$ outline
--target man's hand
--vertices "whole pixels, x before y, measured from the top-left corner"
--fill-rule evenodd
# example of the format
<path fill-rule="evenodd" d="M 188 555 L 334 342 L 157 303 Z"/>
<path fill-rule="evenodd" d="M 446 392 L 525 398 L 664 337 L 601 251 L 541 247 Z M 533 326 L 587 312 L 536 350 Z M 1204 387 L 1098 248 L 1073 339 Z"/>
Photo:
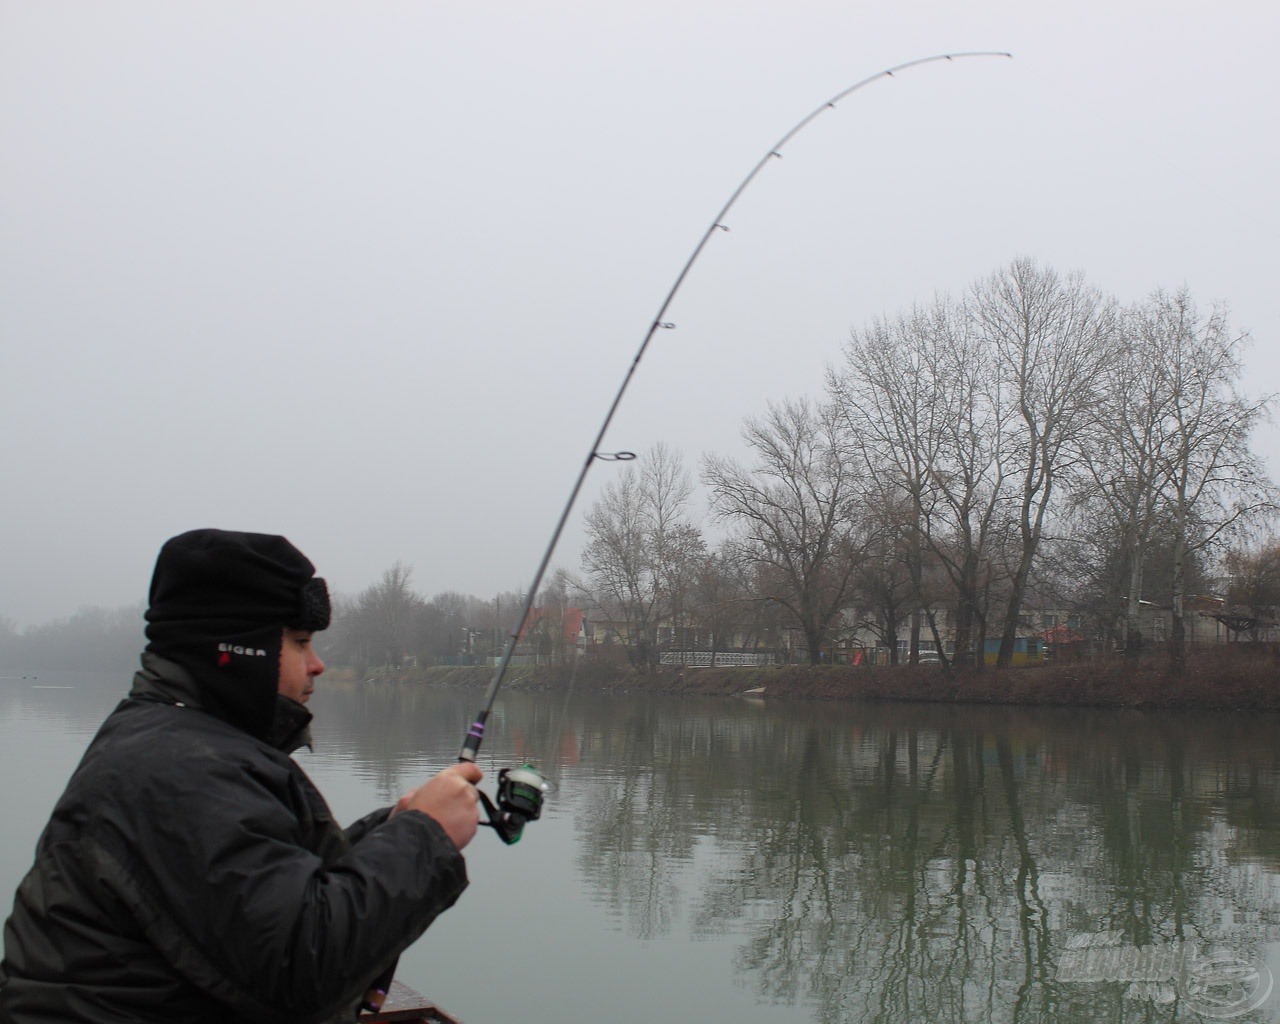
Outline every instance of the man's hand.
<path fill-rule="evenodd" d="M 463 849 L 475 835 L 479 820 L 479 804 L 477 786 L 484 774 L 474 762 L 461 762 L 444 769 L 421 786 L 402 796 L 391 812 L 391 816 L 406 810 L 416 810 L 428 815 L 439 823 L 459 850 Z"/>

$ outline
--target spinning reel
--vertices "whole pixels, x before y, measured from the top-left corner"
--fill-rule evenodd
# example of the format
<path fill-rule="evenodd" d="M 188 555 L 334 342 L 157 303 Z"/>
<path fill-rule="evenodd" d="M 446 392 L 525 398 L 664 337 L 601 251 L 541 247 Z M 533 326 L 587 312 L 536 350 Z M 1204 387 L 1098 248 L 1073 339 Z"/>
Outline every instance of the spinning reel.
<path fill-rule="evenodd" d="M 497 805 L 482 791 L 476 790 L 490 820 L 479 823 L 493 828 L 504 843 L 511 845 L 519 841 L 528 822 L 539 818 L 545 795 L 551 788 L 542 775 L 530 765 L 525 764 L 518 768 L 499 770 Z M 395 962 L 366 990 L 361 1003 L 361 1011 L 380 1012 L 391 986 L 396 966 Z"/>
<path fill-rule="evenodd" d="M 488 815 L 488 820 L 479 823 L 493 828 L 505 844 L 512 845 L 520 840 L 526 823 L 539 819 L 545 796 L 550 788 L 544 777 L 530 765 L 525 764 L 518 768 L 500 770 L 498 778 L 497 806 L 483 791 L 479 791 L 479 797 Z"/>

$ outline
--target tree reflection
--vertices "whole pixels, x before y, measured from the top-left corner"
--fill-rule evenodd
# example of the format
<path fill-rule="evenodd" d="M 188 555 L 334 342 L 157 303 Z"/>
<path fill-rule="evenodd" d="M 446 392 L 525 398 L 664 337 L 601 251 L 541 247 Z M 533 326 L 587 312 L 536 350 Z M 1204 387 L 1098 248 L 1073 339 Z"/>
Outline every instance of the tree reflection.
<path fill-rule="evenodd" d="M 636 934 L 650 938 L 671 927 L 686 899 L 695 934 L 746 933 L 736 965 L 761 997 L 786 1003 L 809 1002 L 823 1021 L 1172 1020 L 1189 1015 L 1171 982 L 1160 991 L 1131 989 L 1124 980 L 1083 983 L 1056 980 L 1057 961 L 1070 936 L 1108 932 L 1133 948 L 1192 941 L 1201 951 L 1222 945 L 1255 953 L 1276 935 L 1276 760 L 1266 728 L 1241 729 L 1242 722 L 1006 709 L 772 707 L 766 716 L 719 704 L 713 712 L 657 704 L 601 719 L 594 742 L 613 767 L 607 784 L 594 783 L 584 800 L 582 868 L 597 893 Z"/>
<path fill-rule="evenodd" d="M 1269 719 L 1228 715 L 1184 715 L 912 705 L 843 705 L 577 696 L 570 702 L 513 692 L 496 705 L 484 755 L 498 763 L 532 759 L 560 786 L 553 799 L 578 831 L 578 868 L 585 890 L 622 929 L 645 941 L 685 932 L 710 941 L 735 941 L 738 977 L 762 1000 L 811 1006 L 816 1021 L 938 1021 L 1087 1022 L 1199 1020 L 1174 979 L 1125 978 L 1115 969 L 1084 981 L 1059 975 L 1076 942 L 1110 943 L 1107 949 L 1212 951 L 1224 947 L 1252 957 L 1280 936 L 1280 771 Z M 389 798 L 421 774 L 424 756 L 451 761 L 474 710 L 473 692 L 366 686 L 328 692 L 323 714 L 339 720 L 354 771 L 374 779 Z"/>

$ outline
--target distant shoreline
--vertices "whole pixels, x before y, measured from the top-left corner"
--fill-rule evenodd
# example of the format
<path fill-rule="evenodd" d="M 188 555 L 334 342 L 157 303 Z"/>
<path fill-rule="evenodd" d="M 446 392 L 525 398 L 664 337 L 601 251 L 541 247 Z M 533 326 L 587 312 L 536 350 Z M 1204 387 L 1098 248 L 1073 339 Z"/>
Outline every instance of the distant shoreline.
<path fill-rule="evenodd" d="M 1166 656 L 1157 653 L 1135 664 L 1118 657 L 1000 670 L 949 672 L 936 665 L 871 667 L 790 665 L 753 668 L 679 668 L 668 665 L 653 673 L 593 664 L 589 658 L 578 666 L 511 667 L 503 685 L 509 690 L 527 692 L 577 690 L 620 694 L 641 693 L 683 696 L 751 697 L 767 700 L 856 700 L 1005 705 L 1280 712 L 1280 652 L 1272 648 L 1234 649 L 1228 646 L 1190 653 L 1184 674 L 1173 675 Z M 478 667 L 439 667 L 367 674 L 364 680 L 347 668 L 333 671 L 334 678 L 374 685 L 396 684 L 483 688 L 491 681 L 493 669 Z"/>

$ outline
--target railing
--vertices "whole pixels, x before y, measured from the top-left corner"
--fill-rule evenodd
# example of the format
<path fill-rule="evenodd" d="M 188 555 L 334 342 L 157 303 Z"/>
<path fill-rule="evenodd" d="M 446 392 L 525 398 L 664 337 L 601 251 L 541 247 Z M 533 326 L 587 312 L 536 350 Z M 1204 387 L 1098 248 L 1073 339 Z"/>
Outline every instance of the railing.
<path fill-rule="evenodd" d="M 666 651 L 660 655 L 660 665 L 681 665 L 687 667 L 737 667 L 759 666 L 773 664 L 775 660 L 773 652 L 720 652 L 698 651 Z"/>

